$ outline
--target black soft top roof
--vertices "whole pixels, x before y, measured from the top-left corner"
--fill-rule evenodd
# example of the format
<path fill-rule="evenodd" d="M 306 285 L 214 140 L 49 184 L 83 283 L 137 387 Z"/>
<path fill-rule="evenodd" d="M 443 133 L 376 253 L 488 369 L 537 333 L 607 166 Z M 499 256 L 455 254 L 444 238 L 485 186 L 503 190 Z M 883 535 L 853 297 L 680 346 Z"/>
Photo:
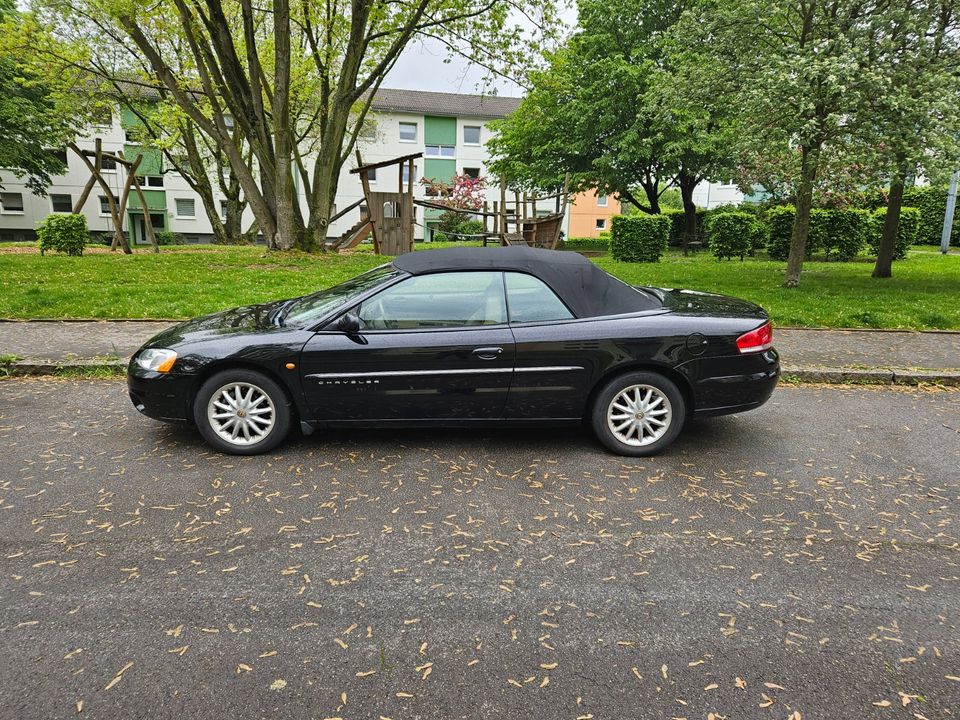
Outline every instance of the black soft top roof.
<path fill-rule="evenodd" d="M 637 290 L 605 272 L 578 253 L 513 246 L 490 248 L 455 248 L 414 252 L 397 257 L 393 263 L 395 267 L 413 275 L 419 275 L 440 272 L 478 270 L 518 271 L 535 276 L 552 288 L 574 313 L 578 318 L 604 316 L 648 310 L 660 307 L 659 301 L 654 297 Z"/>

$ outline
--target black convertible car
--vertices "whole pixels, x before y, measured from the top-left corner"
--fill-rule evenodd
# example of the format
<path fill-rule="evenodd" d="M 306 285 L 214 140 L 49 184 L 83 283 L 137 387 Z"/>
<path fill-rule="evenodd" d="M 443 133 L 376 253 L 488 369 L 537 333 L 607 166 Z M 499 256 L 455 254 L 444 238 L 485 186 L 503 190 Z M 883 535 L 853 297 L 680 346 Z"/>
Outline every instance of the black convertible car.
<path fill-rule="evenodd" d="M 626 455 L 655 454 L 674 440 L 688 417 L 734 413 L 758 407 L 770 397 L 779 376 L 779 358 L 772 346 L 772 326 L 764 310 L 748 302 L 715 294 L 628 286 L 576 253 L 512 247 L 435 250 L 411 253 L 329 289 L 294 299 L 233 309 L 181 323 L 149 340 L 131 359 L 128 375 L 129 396 L 139 411 L 158 420 L 194 422 L 210 445 L 225 453 L 252 454 L 268 451 L 284 440 L 296 424 L 306 435 L 323 426 L 491 426 L 578 423 L 586 420 L 609 450 Z"/>

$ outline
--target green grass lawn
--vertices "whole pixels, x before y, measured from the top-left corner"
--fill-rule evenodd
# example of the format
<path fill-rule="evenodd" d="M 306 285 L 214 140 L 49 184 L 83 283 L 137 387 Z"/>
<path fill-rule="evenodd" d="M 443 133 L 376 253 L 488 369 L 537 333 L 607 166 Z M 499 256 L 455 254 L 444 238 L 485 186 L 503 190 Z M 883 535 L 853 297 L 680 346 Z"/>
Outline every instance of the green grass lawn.
<path fill-rule="evenodd" d="M 387 260 L 365 249 L 349 255 L 309 255 L 301 253 L 271 253 L 260 247 L 186 246 L 166 249 L 160 254 L 88 254 L 80 258 L 0 251 L 0 318 L 185 318 L 228 307 L 299 295 L 337 283 Z M 762 304 L 779 325 L 845 327 L 874 327 L 960 330 L 960 255 L 944 256 L 925 248 L 894 264 L 894 279 L 879 281 L 871 279 L 872 262 L 833 263 L 807 262 L 799 289 L 782 288 L 785 263 L 762 260 L 719 262 L 706 252 L 687 258 L 673 251 L 658 264 L 619 263 L 606 256 L 594 259 L 600 266 L 630 283 L 697 289 L 734 295 Z"/>

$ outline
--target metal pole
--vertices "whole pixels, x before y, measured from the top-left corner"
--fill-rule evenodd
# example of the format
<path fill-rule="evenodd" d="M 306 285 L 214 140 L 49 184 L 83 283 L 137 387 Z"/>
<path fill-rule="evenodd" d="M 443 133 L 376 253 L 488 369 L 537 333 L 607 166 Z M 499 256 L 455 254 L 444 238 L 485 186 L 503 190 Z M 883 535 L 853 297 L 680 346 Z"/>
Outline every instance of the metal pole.
<path fill-rule="evenodd" d="M 946 206 L 940 249 L 942 254 L 947 254 L 950 245 L 958 185 L 958 179 L 960 179 L 960 171 L 954 171 L 951 176 Z"/>

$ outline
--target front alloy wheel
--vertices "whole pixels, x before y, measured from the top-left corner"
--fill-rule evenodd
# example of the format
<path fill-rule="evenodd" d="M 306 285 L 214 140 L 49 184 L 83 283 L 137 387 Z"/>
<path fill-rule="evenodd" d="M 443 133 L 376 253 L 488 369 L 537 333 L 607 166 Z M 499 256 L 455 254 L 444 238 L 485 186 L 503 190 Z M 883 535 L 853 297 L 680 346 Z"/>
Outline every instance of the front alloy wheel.
<path fill-rule="evenodd" d="M 592 426 L 599 440 L 612 451 L 621 455 L 636 456 L 653 455 L 672 443 L 679 433 L 685 421 L 686 409 L 683 395 L 675 383 L 659 373 L 644 371 L 634 371 L 614 378 L 596 394 L 592 410 Z"/>
<path fill-rule="evenodd" d="M 231 382 L 216 390 L 208 403 L 207 416 L 210 426 L 218 436 L 227 442 L 238 445 L 250 445 L 261 441 L 269 435 L 275 426 L 276 410 L 271 398 L 260 388 L 252 384 L 243 382 Z"/>
<path fill-rule="evenodd" d="M 198 427 L 207 442 L 219 451 L 230 454 L 249 455 L 265 452 L 277 446 L 288 435 L 291 419 L 290 403 L 281 387 L 267 376 L 251 370 L 239 369 L 220 372 L 208 379 L 199 390 L 194 402 L 194 416 Z"/>

